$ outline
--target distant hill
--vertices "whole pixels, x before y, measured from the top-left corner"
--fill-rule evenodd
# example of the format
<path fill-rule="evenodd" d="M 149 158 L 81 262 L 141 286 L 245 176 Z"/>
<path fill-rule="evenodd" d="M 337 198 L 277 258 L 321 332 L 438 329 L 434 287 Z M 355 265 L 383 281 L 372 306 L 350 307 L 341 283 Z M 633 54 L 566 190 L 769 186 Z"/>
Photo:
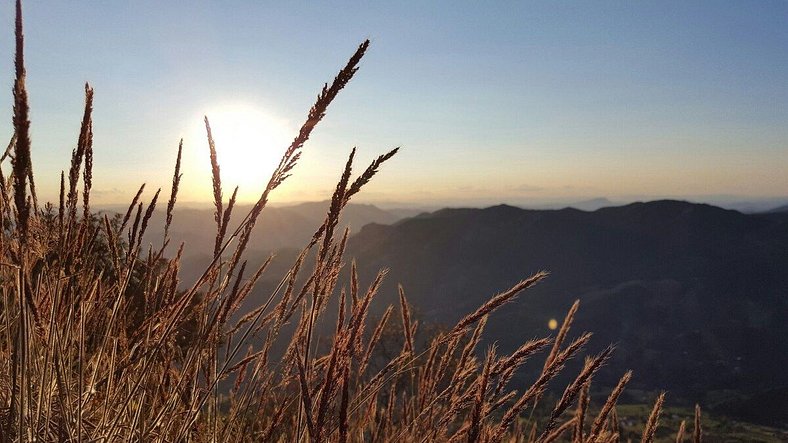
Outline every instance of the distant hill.
<path fill-rule="evenodd" d="M 386 208 L 385 211 L 394 215 L 399 219 L 409 218 L 425 213 L 433 211 L 435 209 L 431 209 L 407 208 Z"/>
<path fill-rule="evenodd" d="M 349 254 L 357 259 L 364 277 L 368 279 L 381 267 L 391 268 L 381 295 L 387 303 L 395 303 L 395 284 L 401 282 L 420 315 L 426 320 L 449 324 L 521 278 L 544 268 L 552 273 L 548 280 L 494 316 L 488 324 L 489 336 L 505 351 L 536 335 L 548 334 L 547 320 L 562 317 L 575 298 L 582 300 L 575 328 L 594 331 L 596 349 L 613 342 L 618 346 L 615 359 L 599 380 L 610 385 L 627 368 L 635 369 L 633 388 L 653 390 L 667 388 L 675 401 L 723 403 L 726 411 L 737 410 L 736 401 L 788 385 L 783 372 L 788 365 L 788 250 L 788 217 L 745 214 L 708 205 L 666 200 L 603 208 L 590 213 L 570 208 L 558 210 L 526 210 L 504 205 L 481 209 L 446 209 L 399 221 L 391 225 L 369 224 L 350 239 Z M 788 411 L 773 411 L 772 417 L 788 417 Z"/>
<path fill-rule="evenodd" d="M 407 218 L 371 205 L 348 205 L 341 226 L 351 225 L 353 233 L 348 246 L 348 259 L 356 258 L 363 279 L 368 282 L 381 267 L 391 269 L 376 305 L 380 310 L 390 303 L 396 304 L 396 283 L 402 283 L 418 317 L 431 323 L 450 324 L 498 292 L 542 268 L 552 273 L 548 280 L 492 316 L 486 335 L 506 352 L 529 338 L 550 334 L 546 324 L 551 317 L 560 320 L 576 297 L 582 300 L 574 331 L 594 331 L 592 353 L 611 342 L 618 345 L 614 360 L 594 381 L 599 387 L 612 385 L 627 368 L 636 371 L 630 388 L 638 402 L 637 392 L 667 389 L 674 403 L 699 401 L 726 414 L 760 418 L 766 424 L 788 426 L 785 402 L 770 401 L 771 409 L 752 414 L 752 405 L 762 398 L 778 398 L 788 387 L 783 371 L 788 365 L 788 240 L 788 212 L 746 214 L 709 205 L 666 200 L 585 211 L 573 208 L 554 210 L 529 210 L 503 205 L 480 209 L 444 209 Z M 265 209 L 248 251 L 251 263 L 261 262 L 273 249 L 281 252 L 248 303 L 264 298 L 323 219 L 328 201 Z M 210 260 L 215 232 L 212 209 L 187 209 L 176 211 L 171 232 L 174 242 L 186 241 L 181 279 L 192 283 Z M 161 220 L 152 223 L 151 238 L 161 238 Z M 247 208 L 239 207 L 236 213 L 240 218 Z"/>
<path fill-rule="evenodd" d="M 716 205 L 729 209 L 733 209 L 745 213 L 758 213 L 767 212 L 774 208 L 788 204 L 788 198 L 782 197 L 744 199 L 724 198 L 716 199 L 712 197 L 709 199 L 700 199 L 697 201 L 711 202 Z"/>
<path fill-rule="evenodd" d="M 268 207 L 264 210 L 255 226 L 247 254 L 260 260 L 274 251 L 302 248 L 310 239 L 325 218 L 329 205 L 328 201 L 302 203 L 290 206 Z M 213 208 L 186 208 L 175 210 L 170 231 L 171 242 L 171 250 L 175 250 L 181 242 L 185 243 L 181 273 L 181 282 L 193 282 L 200 275 L 212 258 L 216 233 L 216 227 Z M 338 232 L 349 226 L 352 232 L 357 232 L 363 226 L 370 223 L 390 224 L 395 222 L 402 217 L 372 205 L 351 203 L 345 208 Z M 151 243 L 158 247 L 163 239 L 164 214 L 161 210 L 156 210 L 142 245 Z M 230 228 L 230 232 L 249 211 L 251 205 L 240 205 L 234 208 Z M 112 212 L 125 212 L 125 209 Z"/>
<path fill-rule="evenodd" d="M 788 213 L 788 204 L 787 204 L 772 209 L 766 212 L 771 213 Z"/>
<path fill-rule="evenodd" d="M 612 201 L 606 198 L 595 198 L 593 199 L 581 201 L 569 205 L 567 206 L 572 208 L 579 209 L 585 211 L 593 211 L 602 208 L 616 205 Z"/>
<path fill-rule="evenodd" d="M 328 201 L 302 203 L 292 206 L 268 207 L 263 211 L 253 233 L 254 244 L 250 246 L 254 250 L 270 251 L 285 248 L 300 248 L 308 241 L 325 218 L 329 205 Z M 173 245 L 185 241 L 187 253 L 212 252 L 216 233 L 213 207 L 203 209 L 175 209 L 170 234 Z M 341 228 L 349 227 L 355 232 L 365 225 L 371 223 L 391 224 L 402 217 L 372 205 L 362 204 L 349 204 L 344 210 Z M 147 236 L 148 241 L 159 240 L 163 237 L 163 212 L 157 210 Z M 235 227 L 250 209 L 250 205 L 239 205 L 234 208 L 230 226 Z"/>

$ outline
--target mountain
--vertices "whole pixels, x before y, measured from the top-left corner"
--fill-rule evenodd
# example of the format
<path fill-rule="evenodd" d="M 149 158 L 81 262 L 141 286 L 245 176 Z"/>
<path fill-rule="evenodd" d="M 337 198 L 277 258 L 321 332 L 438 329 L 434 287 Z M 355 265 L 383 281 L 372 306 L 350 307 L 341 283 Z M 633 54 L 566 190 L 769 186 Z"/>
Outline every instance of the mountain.
<path fill-rule="evenodd" d="M 534 336 L 551 333 L 546 327 L 550 318 L 561 319 L 575 298 L 582 300 L 573 331 L 589 330 L 595 333 L 593 352 L 612 342 L 618 346 L 615 357 L 598 381 L 611 386 L 626 369 L 634 369 L 633 390 L 667 389 L 675 401 L 724 405 L 726 411 L 737 410 L 737 404 L 788 386 L 783 372 L 788 363 L 788 248 L 788 217 L 742 213 L 702 204 L 666 200 L 603 208 L 590 213 L 571 208 L 556 210 L 529 210 L 503 205 L 481 209 L 445 209 L 388 224 L 369 224 L 351 238 L 347 252 L 358 261 L 362 277 L 368 281 L 380 267 L 391 269 L 381 293 L 382 304 L 396 303 L 396 283 L 401 283 L 423 321 L 450 324 L 486 301 L 489 297 L 541 269 L 549 270 L 552 276 L 491 317 L 487 329 L 488 337 L 505 351 Z M 785 425 L 788 410 L 772 411 L 773 424 Z"/>
<path fill-rule="evenodd" d="M 561 319 L 575 298 L 582 300 L 573 331 L 594 331 L 591 353 L 613 342 L 617 347 L 614 359 L 595 379 L 596 388 L 611 387 L 627 368 L 636 371 L 629 390 L 630 400 L 640 401 L 642 393 L 666 388 L 674 403 L 701 403 L 710 410 L 786 427 L 788 404 L 777 400 L 788 390 L 783 371 L 788 362 L 788 242 L 788 212 L 746 214 L 709 205 L 666 200 L 585 211 L 572 208 L 553 210 L 530 210 L 504 205 L 480 209 L 445 209 L 404 218 L 371 205 L 348 205 L 340 225 L 353 227 L 346 257 L 356 259 L 363 282 L 369 282 L 380 268 L 390 268 L 376 305 L 379 312 L 389 304 L 397 304 L 396 284 L 401 282 L 420 322 L 449 325 L 485 302 L 488 298 L 538 270 L 549 270 L 552 276 L 491 317 L 485 334 L 505 352 L 533 337 L 549 335 L 548 319 Z M 262 262 L 272 249 L 281 251 L 249 301 L 250 306 L 268 295 L 295 256 L 294 249 L 302 247 L 322 221 L 329 202 L 267 208 L 257 224 L 247 256 L 252 264 Z M 192 283 L 210 260 L 215 232 L 212 209 L 184 209 L 175 212 L 171 234 L 175 244 L 186 241 L 180 279 Z M 152 223 L 150 238 L 161 238 L 162 213 Z M 770 408 L 753 413 L 753 405 L 770 404 Z M 240 217 L 248 208 L 238 207 L 235 212 Z"/>
<path fill-rule="evenodd" d="M 436 208 L 426 209 L 428 208 L 415 208 L 400 207 L 396 208 L 386 208 L 385 211 L 394 215 L 399 219 L 409 218 L 425 213 L 434 211 Z"/>
<path fill-rule="evenodd" d="M 254 228 L 247 254 L 255 260 L 261 261 L 274 251 L 302 248 L 311 238 L 315 231 L 324 221 L 330 201 L 300 203 L 290 206 L 268 207 L 263 211 Z M 184 249 L 180 277 L 184 284 L 195 281 L 211 260 L 216 236 L 216 225 L 213 208 L 186 208 L 175 210 L 169 233 L 170 237 L 170 250 L 174 251 L 183 241 Z M 402 217 L 372 205 L 351 203 L 343 210 L 343 218 L 337 230 L 340 234 L 346 227 L 355 233 L 363 226 L 370 223 L 390 224 L 395 222 Z M 142 244 L 160 245 L 164 234 L 164 212 L 156 210 L 153 215 Z M 228 236 L 250 209 L 251 205 L 239 205 L 234 208 L 228 232 Z M 107 212 L 126 213 L 124 209 Z"/>
<path fill-rule="evenodd" d="M 291 206 L 269 207 L 264 210 L 254 228 L 252 250 L 271 251 L 286 248 L 300 248 L 309 240 L 325 218 L 330 201 L 303 203 Z M 186 243 L 186 253 L 212 253 L 216 233 L 213 208 L 175 209 L 170 230 L 171 243 L 178 245 L 181 241 Z M 359 230 L 362 226 L 371 223 L 389 224 L 399 220 L 399 216 L 368 204 L 350 204 L 344 209 L 341 229 L 348 227 L 355 231 Z M 160 211 L 156 211 L 151 222 L 146 241 L 163 238 L 163 222 L 164 214 Z M 238 205 L 233 210 L 233 214 L 229 227 L 234 228 L 252 207 L 248 205 Z"/>
<path fill-rule="evenodd" d="M 773 208 L 766 212 L 771 213 L 788 213 L 788 204 L 787 204 L 777 207 Z"/>
<path fill-rule="evenodd" d="M 759 198 L 743 199 L 741 197 L 707 196 L 706 198 L 698 197 L 696 201 L 700 201 L 716 205 L 728 209 L 732 209 L 744 213 L 759 213 L 766 212 L 776 207 L 788 205 L 788 199 L 785 197 Z"/>
<path fill-rule="evenodd" d="M 616 205 L 612 201 L 606 198 L 595 198 L 592 199 L 581 201 L 568 205 L 570 207 L 581 210 L 586 211 L 594 211 L 598 209 Z"/>

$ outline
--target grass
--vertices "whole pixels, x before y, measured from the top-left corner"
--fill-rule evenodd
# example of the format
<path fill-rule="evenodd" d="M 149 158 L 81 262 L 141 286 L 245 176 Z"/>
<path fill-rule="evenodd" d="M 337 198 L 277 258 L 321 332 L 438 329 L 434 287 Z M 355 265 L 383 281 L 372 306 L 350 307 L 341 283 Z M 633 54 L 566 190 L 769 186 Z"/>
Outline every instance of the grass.
<path fill-rule="evenodd" d="M 249 312 L 237 312 L 271 262 L 249 263 L 245 258 L 254 226 L 275 190 L 293 175 L 306 142 L 338 94 L 353 78 L 370 42 L 363 42 L 329 85 L 325 85 L 255 204 L 238 225 L 230 226 L 237 188 L 225 202 L 218 151 L 205 118 L 212 174 L 216 232 L 212 261 L 195 282 L 181 282 L 179 273 L 182 245 L 170 245 L 168 234 L 179 189 L 182 143 L 178 146 L 171 189 L 167 200 L 164 236 L 159 246 L 141 244 L 153 213 L 165 197 L 159 188 L 150 196 L 142 185 L 123 216 L 95 215 L 90 207 L 93 148 L 92 133 L 92 89 L 87 84 L 81 129 L 67 174 L 62 172 L 59 203 L 38 206 L 33 178 L 29 113 L 25 83 L 21 5 L 17 2 L 13 137 L 4 159 L 11 159 L 11 177 L 0 177 L 0 280 L 0 441 L 129 441 L 253 441 L 296 442 L 399 441 L 533 441 L 616 442 L 626 434 L 615 405 L 631 374 L 627 373 L 596 414 L 592 414 L 588 394 L 593 378 L 613 353 L 613 347 L 591 357 L 552 406 L 544 395 L 570 359 L 579 359 L 592 335 L 585 333 L 570 341 L 571 323 L 579 304 L 572 305 L 557 336 L 530 340 L 510 355 L 500 355 L 494 346 L 481 353 L 479 347 L 488 316 L 548 276 L 539 272 L 495 296 L 447 330 L 425 339 L 418 338 L 421 326 L 411 317 L 406 292 L 400 287 L 400 304 L 372 323 L 368 314 L 386 272 L 382 270 L 372 282 L 362 282 L 344 254 L 349 231 L 336 231 L 344 208 L 398 149 L 383 154 L 353 178 L 355 149 L 351 151 L 335 189 L 324 221 L 264 302 Z M 403 346 L 382 364 L 370 364 L 389 321 L 400 323 Z M 652 409 L 643 412 L 641 440 L 649 443 L 660 433 L 663 394 Z M 510 382 L 526 360 L 545 358 L 541 374 L 520 392 Z M 334 333 L 325 346 L 319 346 L 315 326 L 336 305 Z M 701 426 L 688 425 L 686 436 L 700 442 Z"/>
<path fill-rule="evenodd" d="M 776 443 L 785 441 L 788 436 L 787 432 L 770 427 L 735 421 L 719 416 L 714 416 L 704 413 L 702 419 L 703 432 L 709 441 L 721 442 Z M 622 437 L 636 439 L 642 435 L 643 428 L 642 417 L 647 413 L 651 406 L 640 404 L 624 404 L 617 407 L 618 412 L 622 425 Z M 676 430 L 687 417 L 691 417 L 694 412 L 690 409 L 678 407 L 666 407 L 663 412 L 660 425 L 656 433 L 656 442 L 675 442 Z M 688 420 L 686 426 L 692 425 Z"/>

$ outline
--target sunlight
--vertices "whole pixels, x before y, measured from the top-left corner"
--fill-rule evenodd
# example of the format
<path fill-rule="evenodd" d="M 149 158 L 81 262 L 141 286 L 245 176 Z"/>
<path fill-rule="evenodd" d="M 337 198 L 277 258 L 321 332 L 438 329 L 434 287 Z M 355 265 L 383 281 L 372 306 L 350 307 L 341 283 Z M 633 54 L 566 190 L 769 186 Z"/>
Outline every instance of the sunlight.
<path fill-rule="evenodd" d="M 222 106 L 210 109 L 206 113 L 210 123 L 225 192 L 229 196 L 235 186 L 239 186 L 239 199 L 242 200 L 257 195 L 264 186 L 279 161 L 280 157 L 295 134 L 284 119 L 278 118 L 253 106 L 242 104 Z M 200 154 L 205 162 L 208 158 L 206 131 L 204 125 L 201 121 L 192 131 L 192 138 L 199 141 L 198 146 L 205 146 L 205 152 Z"/>

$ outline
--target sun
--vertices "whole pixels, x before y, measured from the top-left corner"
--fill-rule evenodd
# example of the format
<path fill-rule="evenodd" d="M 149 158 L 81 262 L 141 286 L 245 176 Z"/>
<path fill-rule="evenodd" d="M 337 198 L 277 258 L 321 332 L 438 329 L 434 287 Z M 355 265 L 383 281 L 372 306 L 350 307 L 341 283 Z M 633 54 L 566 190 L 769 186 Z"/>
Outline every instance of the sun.
<path fill-rule="evenodd" d="M 216 148 L 223 186 L 227 195 L 235 186 L 239 186 L 239 199 L 244 200 L 254 198 L 262 190 L 294 135 L 286 120 L 277 117 L 251 105 L 244 104 L 221 105 L 210 109 L 205 114 L 209 121 Z M 205 150 L 201 153 L 202 161 L 207 163 L 209 158 L 206 131 L 203 123 L 193 129 L 192 139 L 199 141 L 199 146 L 204 146 Z"/>

